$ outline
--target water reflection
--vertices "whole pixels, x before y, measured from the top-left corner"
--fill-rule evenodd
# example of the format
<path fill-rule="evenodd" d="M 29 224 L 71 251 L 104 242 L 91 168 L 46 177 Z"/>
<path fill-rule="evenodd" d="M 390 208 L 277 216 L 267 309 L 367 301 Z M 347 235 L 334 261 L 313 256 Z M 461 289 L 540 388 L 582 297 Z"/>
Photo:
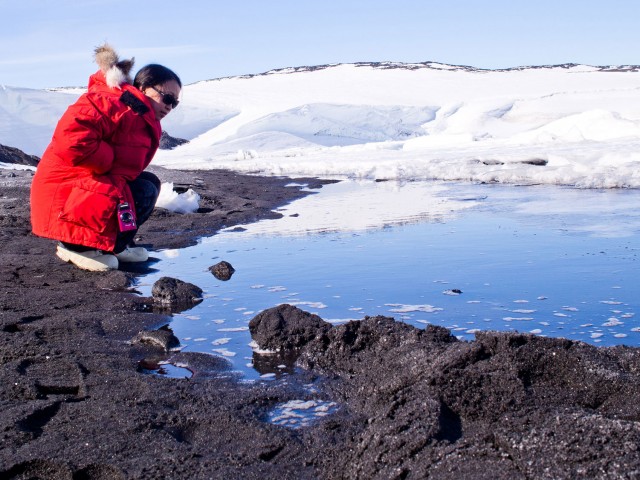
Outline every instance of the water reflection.
<path fill-rule="evenodd" d="M 334 323 L 361 319 L 366 315 L 387 315 L 422 328 L 429 322 L 449 328 L 462 339 L 472 340 L 476 331 L 488 329 L 525 332 L 576 339 L 600 345 L 640 345 L 638 262 L 640 218 L 637 208 L 640 191 L 589 191 L 548 187 L 527 187 L 417 183 L 390 188 L 373 183 L 359 186 L 351 181 L 335 199 L 329 190 L 287 206 L 284 219 L 248 225 L 246 232 L 224 232 L 189 248 L 155 253 L 157 272 L 145 277 L 139 288 L 144 295 L 159 276 L 170 276 L 199 285 L 205 292 L 203 303 L 174 317 L 171 326 L 186 351 L 206 352 L 225 357 L 248 378 L 271 378 L 294 371 L 292 366 L 282 359 L 254 354 L 247 324 L 259 311 L 288 302 Z M 207 268 L 224 260 L 236 268 L 233 277 L 225 282 L 216 279 Z M 365 219 L 358 221 L 356 212 L 361 212 Z M 393 219 L 394 212 L 408 213 Z"/>
<path fill-rule="evenodd" d="M 465 194 L 442 182 L 409 182 L 383 181 L 385 182 L 345 180 L 341 182 L 324 186 L 320 192 L 315 191 L 310 195 L 278 210 L 284 217 L 280 219 L 268 219 L 243 227 L 244 233 L 294 236 L 333 232 L 353 232 L 387 228 L 398 225 L 426 222 L 443 222 L 456 216 L 457 213 L 476 206 L 484 198 Z"/>
<path fill-rule="evenodd" d="M 183 378 L 188 379 L 193 376 L 193 372 L 185 366 L 179 365 L 175 365 L 165 360 L 158 361 L 153 359 L 142 359 L 138 365 L 138 371 L 145 374 L 152 374 L 172 378 Z"/>

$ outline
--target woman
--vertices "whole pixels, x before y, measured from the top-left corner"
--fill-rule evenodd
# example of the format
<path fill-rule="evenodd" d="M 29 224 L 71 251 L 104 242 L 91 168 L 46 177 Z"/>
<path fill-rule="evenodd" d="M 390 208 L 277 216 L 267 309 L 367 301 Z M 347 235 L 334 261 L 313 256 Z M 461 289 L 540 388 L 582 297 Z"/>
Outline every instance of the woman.
<path fill-rule="evenodd" d="M 31 192 L 31 217 L 33 234 L 58 240 L 57 256 L 85 270 L 104 271 L 118 268 L 120 262 L 147 261 L 148 253 L 144 248 L 134 246 L 133 242 L 137 229 L 151 214 L 159 193 L 160 181 L 156 176 L 144 170 L 149 164 L 158 148 L 161 131 L 160 121 L 177 106 L 182 85 L 178 76 L 166 67 L 154 64 L 143 67 L 136 75 L 132 85 L 129 75 L 134 59 L 120 61 L 115 51 L 107 44 L 95 50 L 95 59 L 101 69 L 90 77 L 88 91 L 67 109 L 58 123 L 51 142 L 42 157 L 33 180 Z"/>

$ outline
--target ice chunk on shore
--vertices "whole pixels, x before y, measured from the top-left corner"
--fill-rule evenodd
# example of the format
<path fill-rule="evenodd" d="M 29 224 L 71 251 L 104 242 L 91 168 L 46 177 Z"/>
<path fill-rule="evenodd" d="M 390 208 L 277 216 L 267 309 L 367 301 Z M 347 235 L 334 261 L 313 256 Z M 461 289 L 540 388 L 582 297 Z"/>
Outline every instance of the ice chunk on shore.
<path fill-rule="evenodd" d="M 173 183 L 166 182 L 162 184 L 160 194 L 156 203 L 156 207 L 164 208 L 177 213 L 192 213 L 198 210 L 200 197 L 197 193 L 190 188 L 185 193 L 178 193 L 173 190 Z"/>

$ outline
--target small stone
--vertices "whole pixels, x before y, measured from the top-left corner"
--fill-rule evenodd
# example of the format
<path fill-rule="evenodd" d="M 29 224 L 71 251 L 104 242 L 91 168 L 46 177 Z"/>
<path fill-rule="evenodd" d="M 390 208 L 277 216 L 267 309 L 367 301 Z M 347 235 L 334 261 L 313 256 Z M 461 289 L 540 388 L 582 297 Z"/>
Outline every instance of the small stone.
<path fill-rule="evenodd" d="M 462 294 L 462 291 L 460 289 L 455 288 L 453 289 L 444 290 L 443 293 L 443 294 L 448 295 L 458 295 Z"/>
<path fill-rule="evenodd" d="M 208 268 L 216 278 L 220 280 L 225 281 L 229 280 L 235 271 L 231 264 L 225 261 L 222 261 L 217 264 Z"/>

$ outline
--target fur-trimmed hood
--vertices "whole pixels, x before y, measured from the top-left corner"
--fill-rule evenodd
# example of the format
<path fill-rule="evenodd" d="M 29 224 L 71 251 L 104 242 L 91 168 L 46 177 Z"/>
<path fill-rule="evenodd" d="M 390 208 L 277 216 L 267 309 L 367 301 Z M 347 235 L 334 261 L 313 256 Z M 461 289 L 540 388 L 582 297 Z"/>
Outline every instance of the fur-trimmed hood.
<path fill-rule="evenodd" d="M 105 43 L 95 49 L 95 60 L 105 77 L 108 86 L 118 88 L 125 83 L 132 83 L 130 72 L 134 64 L 134 58 L 122 60 L 120 60 L 115 50 L 109 44 Z"/>

